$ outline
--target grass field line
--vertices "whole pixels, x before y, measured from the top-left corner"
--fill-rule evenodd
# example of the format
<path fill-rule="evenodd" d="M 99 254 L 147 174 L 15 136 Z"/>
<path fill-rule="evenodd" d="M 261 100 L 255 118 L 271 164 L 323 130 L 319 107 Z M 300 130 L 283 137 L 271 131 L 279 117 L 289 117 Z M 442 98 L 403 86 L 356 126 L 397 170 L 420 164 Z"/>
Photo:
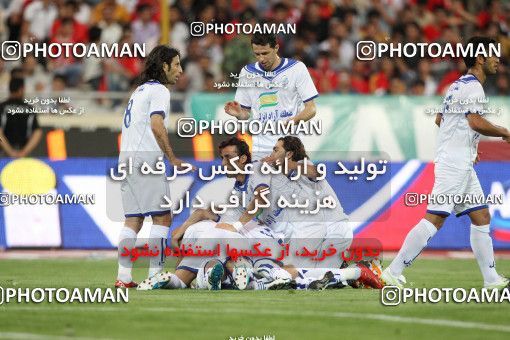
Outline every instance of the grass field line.
<path fill-rule="evenodd" d="M 293 310 L 258 310 L 234 309 L 222 310 L 215 308 L 211 309 L 205 308 L 185 308 L 163 307 L 139 307 L 136 311 L 160 313 L 171 312 L 202 314 L 206 313 L 223 314 L 236 314 L 234 313 L 271 316 L 305 316 L 309 317 L 351 319 L 370 320 L 398 323 L 417 324 L 433 326 L 491 331 L 510 333 L 510 326 L 498 324 L 493 324 L 446 319 L 434 319 L 382 314 L 370 313 L 336 312 L 301 312 L 297 313 Z M 41 306 L 42 307 L 24 306 L 12 306 L 0 310 L 13 309 L 48 312 L 60 310 L 68 312 L 96 311 L 99 312 L 131 312 L 130 308 L 109 306 L 97 307 L 69 306 L 59 306 L 58 308 Z"/>
<path fill-rule="evenodd" d="M 0 332 L 0 339 L 17 339 L 40 340 L 54 340 L 52 339 L 61 340 L 67 340 L 71 339 L 82 340 L 88 340 L 101 339 L 105 340 L 109 338 L 87 337 L 64 336 L 46 335 L 38 334 L 34 333 L 8 332 Z"/>

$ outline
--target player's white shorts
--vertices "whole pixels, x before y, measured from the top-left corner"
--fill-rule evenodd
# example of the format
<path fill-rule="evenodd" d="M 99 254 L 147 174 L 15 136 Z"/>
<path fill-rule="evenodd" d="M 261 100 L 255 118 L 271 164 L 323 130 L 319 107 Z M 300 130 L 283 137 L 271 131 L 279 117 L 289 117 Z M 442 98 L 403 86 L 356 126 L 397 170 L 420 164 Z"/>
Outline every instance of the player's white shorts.
<path fill-rule="evenodd" d="M 139 171 L 141 165 L 136 161 L 133 173 L 126 176 L 121 185 L 121 194 L 124 213 L 125 217 L 145 216 L 162 214 L 170 212 L 170 209 L 160 207 L 166 201 L 162 198 L 166 195 L 170 199 L 170 194 L 169 185 L 165 174 L 157 175 L 152 174 L 144 175 Z"/>
<path fill-rule="evenodd" d="M 186 232 L 190 229 L 192 230 L 188 235 L 188 239 L 185 232 L 181 245 L 188 247 L 189 244 L 194 249 L 198 249 L 195 247 L 201 247 L 202 250 L 215 250 L 218 244 L 220 247 L 220 252 L 219 256 L 210 256 L 206 257 L 200 256 L 185 256 L 179 264 L 177 269 L 182 269 L 197 273 L 204 263 L 216 259 L 225 262 L 227 258 L 226 248 L 228 244 L 230 248 L 243 249 L 250 249 L 250 246 L 246 238 L 238 232 L 234 232 L 219 228 L 215 228 L 217 223 L 213 221 L 203 221 L 198 223 L 198 226 L 190 226 Z"/>
<path fill-rule="evenodd" d="M 476 173 L 474 169 L 464 170 L 451 167 L 444 164 L 436 163 L 434 171 L 435 173 L 435 179 L 433 189 L 431 194 L 431 198 L 437 200 L 434 202 L 430 202 L 427 207 L 427 212 L 433 214 L 448 217 L 452 211 L 458 216 L 464 215 L 476 210 L 487 208 L 487 204 L 481 204 L 474 202 L 455 204 L 453 199 L 447 199 L 448 196 L 452 197 L 455 195 L 468 195 L 472 197 L 481 197 L 484 195 Z"/>
<path fill-rule="evenodd" d="M 343 260 L 341 254 L 345 250 L 351 245 L 353 238 L 353 234 L 352 229 L 349 225 L 347 220 L 326 223 L 326 222 L 314 224 L 304 223 L 293 223 L 293 228 L 290 240 L 290 249 L 295 251 L 306 247 L 306 249 L 312 252 L 316 250 L 319 257 L 322 252 L 334 247 L 336 251 L 334 255 L 321 260 L 313 260 L 309 257 L 292 256 L 283 263 L 287 264 L 291 264 L 299 268 L 339 268 Z"/>

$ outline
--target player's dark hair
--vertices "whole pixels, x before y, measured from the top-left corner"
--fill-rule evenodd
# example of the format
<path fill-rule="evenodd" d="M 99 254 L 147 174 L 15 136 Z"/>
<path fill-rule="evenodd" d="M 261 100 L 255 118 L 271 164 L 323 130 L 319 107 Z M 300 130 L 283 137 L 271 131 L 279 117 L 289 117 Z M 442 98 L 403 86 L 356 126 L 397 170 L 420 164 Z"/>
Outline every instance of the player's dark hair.
<path fill-rule="evenodd" d="M 137 85 L 140 85 L 151 80 L 155 80 L 162 84 L 168 84 L 169 82 L 163 70 L 163 63 L 167 63 L 170 68 L 173 58 L 181 55 L 177 49 L 167 46 L 163 45 L 159 45 L 152 50 L 147 57 L 145 61 L 144 69 L 138 78 Z"/>
<path fill-rule="evenodd" d="M 10 78 L 9 87 L 9 91 L 11 94 L 16 92 L 23 88 L 24 86 L 24 80 L 23 78 L 15 77 L 11 79 Z"/>
<path fill-rule="evenodd" d="M 277 41 L 276 36 L 275 34 L 271 34 L 255 33 L 254 35 L 253 33 L 251 40 L 251 44 L 254 44 L 264 46 L 268 44 L 272 48 L 276 47 Z"/>
<path fill-rule="evenodd" d="M 495 40 L 491 38 L 479 36 L 475 36 L 470 38 L 464 47 L 465 51 L 469 45 L 472 44 L 472 53 L 467 53 L 463 58 L 465 64 L 468 69 L 476 65 L 476 57 L 475 53 L 480 45 L 483 45 L 486 52 L 488 52 L 491 44 L 496 44 Z"/>
<path fill-rule="evenodd" d="M 278 139 L 278 140 L 283 142 L 283 147 L 286 152 L 290 152 L 289 151 L 293 153 L 292 158 L 293 161 L 299 161 L 305 159 L 303 158 L 308 158 L 304 146 L 302 142 L 298 137 L 292 136 L 286 136 Z"/>
<path fill-rule="evenodd" d="M 247 159 L 246 163 L 251 163 L 251 155 L 248 144 L 243 140 L 236 137 L 232 137 L 228 139 L 221 142 L 219 146 L 219 150 L 221 151 L 223 149 L 228 146 L 236 146 L 238 155 L 240 157 L 244 155 L 248 158 Z"/>

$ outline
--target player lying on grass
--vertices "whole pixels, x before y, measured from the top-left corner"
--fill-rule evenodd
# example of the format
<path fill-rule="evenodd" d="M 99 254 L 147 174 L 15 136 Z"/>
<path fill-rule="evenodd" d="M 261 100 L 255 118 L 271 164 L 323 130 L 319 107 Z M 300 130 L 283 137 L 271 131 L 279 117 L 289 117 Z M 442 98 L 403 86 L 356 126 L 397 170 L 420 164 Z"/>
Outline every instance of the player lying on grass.
<path fill-rule="evenodd" d="M 473 166 L 478 160 L 477 150 L 480 134 L 488 136 L 499 137 L 510 144 L 510 134 L 509 130 L 491 123 L 483 117 L 484 112 L 485 94 L 482 86 L 489 74 L 495 74 L 500 60 L 495 56 L 486 57 L 479 55 L 475 57 L 464 57 L 464 61 L 468 69 L 467 74 L 462 76 L 449 87 L 444 102 L 444 112 L 436 116 L 436 123 L 439 127 L 437 150 L 435 161 L 435 178 L 432 195 L 461 195 L 483 197 L 483 192 Z M 496 270 L 492 241 L 490 234 L 490 213 L 486 204 L 481 205 L 468 203 L 458 204 L 447 202 L 443 204 L 429 204 L 424 218 L 408 233 L 398 254 L 381 276 L 386 284 L 402 287 L 403 283 L 399 278 L 405 268 L 411 265 L 426 246 L 428 242 L 443 225 L 445 220 L 453 210 L 457 217 L 467 214 L 471 220 L 470 233 L 470 243 L 482 274 L 485 288 L 492 289 L 500 289 L 509 286 L 509 280 L 499 275 Z M 493 40 L 483 37 L 472 37 L 466 45 L 472 45 L 472 51 L 479 51 L 479 47 L 484 47 L 484 51 L 489 51 L 489 45 L 497 43 Z"/>

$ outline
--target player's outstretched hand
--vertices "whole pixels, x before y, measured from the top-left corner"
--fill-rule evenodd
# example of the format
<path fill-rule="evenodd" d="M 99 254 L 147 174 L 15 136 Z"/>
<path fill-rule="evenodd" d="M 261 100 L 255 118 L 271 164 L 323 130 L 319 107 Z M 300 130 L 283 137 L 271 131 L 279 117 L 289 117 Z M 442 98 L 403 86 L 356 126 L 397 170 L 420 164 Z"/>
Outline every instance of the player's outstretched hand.
<path fill-rule="evenodd" d="M 169 161 L 173 164 L 171 165 L 175 166 L 179 170 L 187 169 L 188 168 L 187 164 L 190 164 L 182 160 L 177 158 L 174 158 Z M 192 169 L 192 171 L 196 171 L 198 169 L 193 165 L 191 165 Z"/>
<path fill-rule="evenodd" d="M 239 103 L 235 101 L 230 101 L 225 104 L 224 109 L 226 113 L 237 118 L 240 116 L 241 112 L 241 107 Z"/>

